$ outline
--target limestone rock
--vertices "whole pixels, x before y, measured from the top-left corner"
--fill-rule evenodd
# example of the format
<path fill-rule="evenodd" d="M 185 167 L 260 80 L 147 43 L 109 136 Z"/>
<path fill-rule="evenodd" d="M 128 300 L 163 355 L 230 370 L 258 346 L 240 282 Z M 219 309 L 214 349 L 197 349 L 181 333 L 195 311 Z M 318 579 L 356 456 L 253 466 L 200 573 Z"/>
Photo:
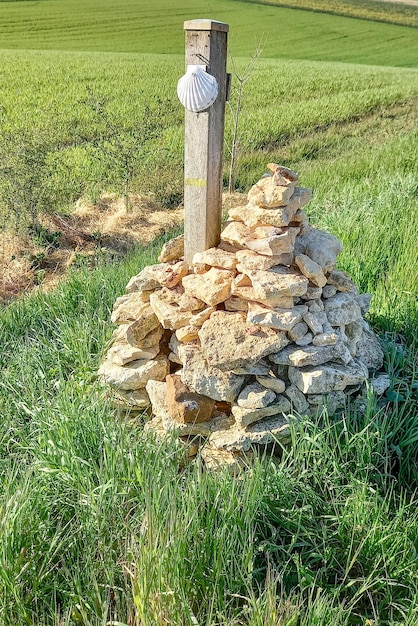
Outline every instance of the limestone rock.
<path fill-rule="evenodd" d="M 220 430 L 211 434 L 209 438 L 209 445 L 215 448 L 225 450 L 234 451 L 234 450 L 246 452 L 256 445 L 266 445 L 272 443 L 279 442 L 284 445 L 290 442 L 290 431 L 288 419 L 282 415 L 275 415 L 252 424 L 245 429 L 239 428 L 231 428 L 225 431 Z"/>
<path fill-rule="evenodd" d="M 391 385 L 391 380 L 388 374 L 382 374 L 372 379 L 370 382 L 374 392 L 378 396 L 382 396 Z"/>
<path fill-rule="evenodd" d="M 276 256 L 285 253 L 292 253 L 296 235 L 300 229 L 291 227 L 286 229 L 281 229 L 283 232 L 264 237 L 260 231 L 258 231 L 259 238 L 254 237 L 254 231 L 240 222 L 234 221 L 227 224 L 221 234 L 221 239 L 226 242 L 242 248 L 246 248 L 263 255 L 272 256 Z"/>
<path fill-rule="evenodd" d="M 326 332 L 319 334 L 314 337 L 313 338 L 312 342 L 314 346 L 320 346 L 335 345 L 337 342 L 339 337 L 338 336 L 335 332 Z"/>
<path fill-rule="evenodd" d="M 152 308 L 147 304 L 136 317 L 134 321 L 127 326 L 126 335 L 127 341 L 133 346 L 139 347 L 145 338 L 152 332 L 161 327 L 159 321 Z M 159 341 L 159 338 L 155 340 Z M 149 343 L 148 345 L 153 345 Z"/>
<path fill-rule="evenodd" d="M 295 342 L 301 340 L 308 332 L 308 327 L 306 323 L 302 321 L 293 326 L 288 332 L 288 336 L 289 336 L 291 340 Z"/>
<path fill-rule="evenodd" d="M 144 270 L 162 287 L 172 288 L 179 284 L 183 277 L 187 275 L 189 270 L 188 264 L 183 261 L 179 261 L 176 263 L 163 263 L 147 266 Z"/>
<path fill-rule="evenodd" d="M 345 271 L 334 269 L 330 271 L 326 282 L 330 285 L 335 286 L 338 291 L 343 292 L 350 292 L 358 295 L 358 290 L 356 286 L 351 279 L 351 278 Z"/>
<path fill-rule="evenodd" d="M 305 347 L 300 347 L 288 346 L 279 352 L 275 354 L 270 355 L 269 359 L 276 364 L 289 365 L 296 367 L 302 367 L 310 365 L 320 365 L 332 361 L 341 362 L 345 364 L 351 361 L 351 356 L 345 345 L 340 341 L 333 345 L 323 346 L 317 346 L 309 345 Z"/>
<path fill-rule="evenodd" d="M 382 368 L 384 360 L 384 354 L 378 338 L 370 329 L 366 323 L 365 325 L 363 334 L 356 346 L 356 359 L 370 370 L 373 371 L 377 371 Z"/>
<path fill-rule="evenodd" d="M 222 371 L 217 367 L 209 365 L 204 357 L 200 348 L 196 346 L 184 345 L 179 346 L 179 355 L 183 364 L 182 381 L 190 388 L 201 394 L 219 401 L 233 402 L 238 395 L 240 390 L 244 383 L 245 378 L 227 371 Z"/>
<path fill-rule="evenodd" d="M 151 277 L 147 271 L 147 268 L 145 268 L 140 272 L 131 278 L 126 287 L 126 292 L 130 293 L 138 291 L 139 292 L 144 292 L 151 291 L 159 287 L 159 283 L 155 279 Z"/>
<path fill-rule="evenodd" d="M 266 360 L 262 359 L 254 364 L 248 363 L 242 365 L 242 366 L 231 369 L 233 373 L 245 376 L 249 376 L 266 375 L 270 372 L 271 368 L 271 363 L 267 362 Z"/>
<path fill-rule="evenodd" d="M 308 326 L 311 331 L 312 331 L 313 335 L 318 335 L 323 333 L 323 328 L 320 317 L 309 311 L 309 312 L 303 315 L 303 320 Z"/>
<path fill-rule="evenodd" d="M 249 302 L 237 296 L 232 296 L 224 302 L 225 310 L 228 311 L 237 311 L 248 312 Z"/>
<path fill-rule="evenodd" d="M 167 409 L 170 416 L 179 423 L 200 423 L 206 421 L 211 418 L 214 409 L 215 401 L 207 397 L 192 391 L 182 382 L 180 376 L 176 375 L 169 375 L 166 377 L 167 403 Z"/>
<path fill-rule="evenodd" d="M 231 289 L 232 281 L 234 277 L 234 273 L 228 270 L 219 269 L 213 266 L 209 271 L 202 274 L 194 274 L 183 277 L 183 286 L 186 293 L 191 296 L 196 297 L 210 306 L 214 306 L 228 299 L 231 294 Z"/>
<path fill-rule="evenodd" d="M 294 183 L 290 181 L 283 179 L 283 185 L 277 184 L 277 178 L 274 176 L 266 176 L 259 181 L 248 191 L 248 202 L 251 204 L 266 208 L 285 206 L 289 201 L 294 190 Z"/>
<path fill-rule="evenodd" d="M 289 399 L 291 403 L 292 409 L 301 415 L 310 415 L 310 406 L 304 394 L 294 385 L 291 385 L 286 388 L 285 394 Z"/>
<path fill-rule="evenodd" d="M 279 330 L 286 331 L 291 330 L 297 323 L 301 321 L 303 316 L 308 312 L 308 308 L 305 306 L 298 306 L 288 309 L 283 309 L 277 308 L 271 309 L 260 305 L 256 303 L 250 303 L 248 308 L 247 321 L 250 324 L 265 326 Z"/>
<path fill-rule="evenodd" d="M 104 382 L 117 389 L 128 390 L 134 390 L 144 388 L 150 379 L 157 380 L 164 380 L 169 371 L 169 363 L 167 358 L 159 355 L 156 359 L 150 360 L 140 360 L 134 361 L 122 366 L 112 363 L 108 356 L 102 363 L 98 371 L 98 375 Z"/>
<path fill-rule="evenodd" d="M 367 369 L 357 361 L 353 361 L 351 364 L 343 365 L 338 365 L 334 363 L 330 363 L 320 366 L 310 366 L 302 368 L 293 367 L 289 367 L 289 379 L 294 384 L 305 394 L 318 394 L 329 393 L 335 391 L 342 391 L 349 385 L 356 385 L 365 382 L 368 376 Z"/>
<path fill-rule="evenodd" d="M 249 364 L 255 364 L 265 356 L 282 349 L 288 342 L 286 335 L 266 327 L 253 326 L 244 321 L 240 313 L 217 311 L 203 324 L 199 332 L 202 352 L 209 364 L 224 371 L 229 370 Z"/>
<path fill-rule="evenodd" d="M 329 298 L 333 296 L 337 293 L 337 290 L 335 286 L 328 284 L 324 286 L 322 290 L 322 297 L 325 299 Z"/>
<path fill-rule="evenodd" d="M 159 352 L 159 346 L 158 341 L 155 346 L 145 349 L 141 349 L 133 346 L 124 339 L 118 339 L 108 351 L 107 356 L 111 362 L 117 365 L 124 365 L 136 360 L 149 360 L 155 358 Z"/>
<path fill-rule="evenodd" d="M 267 417 L 275 416 L 284 413 L 289 413 L 291 408 L 289 400 L 283 396 L 277 396 L 275 403 L 265 407 L 259 408 L 246 408 L 235 405 L 231 409 L 235 419 L 237 428 L 244 428 Z"/>
<path fill-rule="evenodd" d="M 183 234 L 166 242 L 163 246 L 158 260 L 162 263 L 174 261 L 180 259 L 184 254 L 184 236 Z"/>
<path fill-rule="evenodd" d="M 361 310 L 359 305 L 358 305 L 355 297 L 348 293 L 337 293 L 336 295 L 329 298 L 324 302 L 324 307 L 329 323 L 333 326 L 343 326 L 357 320 L 361 317 Z"/>
<path fill-rule="evenodd" d="M 215 308 L 213 307 L 208 307 L 197 313 L 191 317 L 189 322 L 191 326 L 193 326 L 197 328 L 201 327 L 202 325 L 210 316 L 215 310 Z"/>
<path fill-rule="evenodd" d="M 293 254 L 289 253 L 273 256 L 264 256 L 250 250 L 245 249 L 237 251 L 236 256 L 238 262 L 237 267 L 237 271 L 245 273 L 245 270 L 267 270 L 276 265 L 282 264 L 283 265 L 290 265 L 293 260 Z"/>
<path fill-rule="evenodd" d="M 124 324 L 137 320 L 143 311 L 149 307 L 148 303 L 143 301 L 141 292 L 135 292 L 130 294 L 126 294 L 116 299 L 111 316 L 111 321 L 115 324 Z"/>
<path fill-rule="evenodd" d="M 299 296 L 305 292 L 309 281 L 304 277 L 296 273 L 289 270 L 285 273 L 279 272 L 275 267 L 268 270 L 248 270 L 246 273 L 251 282 L 252 286 L 248 287 L 237 286 L 234 282 L 232 286 L 232 294 L 237 295 L 242 298 L 255 301 L 270 307 L 289 308 L 293 308 L 293 300 L 286 300 L 286 298 L 291 298 Z"/>
<path fill-rule="evenodd" d="M 144 410 L 148 408 L 150 404 L 150 400 L 148 395 L 145 389 L 139 389 L 131 391 L 126 391 L 119 389 L 118 391 L 114 391 L 112 395 L 112 399 L 116 407 L 121 408 L 136 410 Z"/>
<path fill-rule="evenodd" d="M 188 325 L 180 328 L 175 331 L 176 336 L 179 342 L 186 343 L 198 340 L 198 328 L 192 325 Z"/>
<path fill-rule="evenodd" d="M 250 227 L 256 227 L 264 225 L 270 225 L 276 227 L 282 227 L 287 226 L 292 219 L 294 212 L 292 209 L 287 206 L 271 209 L 266 209 L 255 206 L 248 206 L 246 207 L 234 207 L 230 209 L 228 214 L 230 219 L 234 221 L 239 221 Z"/>
<path fill-rule="evenodd" d="M 321 298 L 322 292 L 322 288 L 316 286 L 311 283 L 309 283 L 306 291 L 305 294 L 302 294 L 301 298 L 306 301 L 308 301 L 317 300 Z"/>
<path fill-rule="evenodd" d="M 237 262 L 235 254 L 215 248 L 211 248 L 204 251 L 195 253 L 192 260 L 192 265 L 204 265 L 231 270 L 235 269 Z"/>
<path fill-rule="evenodd" d="M 163 288 L 150 296 L 150 305 L 164 328 L 175 330 L 189 324 L 189 320 L 196 312 L 205 308 L 204 302 L 186 294 L 180 285 L 172 289 Z"/>
<path fill-rule="evenodd" d="M 257 382 L 268 389 L 270 389 L 276 394 L 280 394 L 284 392 L 286 386 L 284 381 L 282 379 L 275 377 L 272 372 L 270 375 L 257 375 L 256 378 Z"/>
<path fill-rule="evenodd" d="M 303 254 L 295 256 L 295 262 L 304 276 L 308 278 L 316 286 L 321 288 L 325 286 L 327 282 L 327 279 L 324 274 L 320 265 L 319 265 L 309 257 Z"/>
<path fill-rule="evenodd" d="M 263 408 L 274 402 L 276 398 L 276 393 L 257 382 L 245 386 L 240 393 L 237 399 L 238 406 L 247 409 L 258 409 Z"/>
<path fill-rule="evenodd" d="M 312 343 L 313 339 L 313 335 L 312 334 L 308 332 L 300 339 L 294 342 L 298 346 L 304 347 L 302 346 L 307 346 Z"/>
<path fill-rule="evenodd" d="M 308 256 L 320 266 L 324 272 L 328 272 L 335 267 L 337 255 L 342 251 L 342 245 L 338 239 L 332 234 L 316 229 L 306 224 L 296 240 L 295 245 L 295 255 L 304 254 Z"/>

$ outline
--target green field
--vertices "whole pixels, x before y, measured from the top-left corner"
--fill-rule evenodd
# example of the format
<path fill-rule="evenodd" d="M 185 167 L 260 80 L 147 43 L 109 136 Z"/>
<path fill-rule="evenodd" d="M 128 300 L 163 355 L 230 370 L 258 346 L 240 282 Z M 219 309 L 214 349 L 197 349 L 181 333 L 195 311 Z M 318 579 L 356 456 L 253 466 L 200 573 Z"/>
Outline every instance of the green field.
<path fill-rule="evenodd" d="M 231 23 L 230 50 L 242 70 L 261 39 L 266 43 L 244 92 L 236 188 L 245 192 L 272 160 L 298 170 L 301 184 L 314 190 L 307 212 L 312 222 L 338 236 L 345 246 L 338 265 L 350 272 L 361 290 L 374 294 L 369 319 L 382 339 L 391 384 L 382 406 L 370 392 L 363 413 L 352 407 L 337 418 L 302 419 L 281 459 L 262 458 L 240 479 L 203 472 L 197 463 L 189 467 L 175 441 L 161 444 L 144 435 L 140 422 L 122 420 L 94 376 L 112 330 L 109 311 L 131 276 L 156 259 L 162 240 L 117 262 L 104 255 L 95 270 L 76 269 L 51 293 L 29 295 L 0 310 L 0 520 L 0 624 L 7 626 L 353 626 L 416 626 L 418 622 L 418 419 L 417 252 L 418 212 L 418 32 L 415 28 L 306 11 L 225 0 L 210 2 L 211 17 Z M 70 212 L 80 194 L 97 198 L 104 189 L 120 191 L 119 183 L 103 149 L 113 137 L 91 108 L 91 95 L 107 102 L 106 109 L 124 138 L 130 138 L 147 104 L 163 101 L 159 136 L 151 141 L 132 183 L 135 192 L 176 196 L 182 189 L 183 111 L 175 95 L 176 82 L 184 70 L 182 21 L 208 15 L 208 3 L 132 2 L 41 0 L 34 2 L 0 2 L 0 201 L 2 226 L 27 227 L 31 209 L 6 198 L 11 190 L 19 199 L 43 197 L 38 210 Z M 232 120 L 227 112 L 226 147 L 231 143 Z"/>

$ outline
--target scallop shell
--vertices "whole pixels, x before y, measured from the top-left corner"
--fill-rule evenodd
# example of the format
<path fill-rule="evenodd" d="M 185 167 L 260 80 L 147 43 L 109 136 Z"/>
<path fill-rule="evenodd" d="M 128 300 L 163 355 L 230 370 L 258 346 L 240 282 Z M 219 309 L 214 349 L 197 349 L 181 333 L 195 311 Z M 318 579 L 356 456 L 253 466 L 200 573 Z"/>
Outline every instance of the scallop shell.
<path fill-rule="evenodd" d="M 218 93 L 218 84 L 216 78 L 208 73 L 199 65 L 189 65 L 185 75 L 179 79 L 177 87 L 177 94 L 180 101 L 185 108 L 193 112 L 201 112 L 207 109 L 213 104 L 217 97 Z"/>

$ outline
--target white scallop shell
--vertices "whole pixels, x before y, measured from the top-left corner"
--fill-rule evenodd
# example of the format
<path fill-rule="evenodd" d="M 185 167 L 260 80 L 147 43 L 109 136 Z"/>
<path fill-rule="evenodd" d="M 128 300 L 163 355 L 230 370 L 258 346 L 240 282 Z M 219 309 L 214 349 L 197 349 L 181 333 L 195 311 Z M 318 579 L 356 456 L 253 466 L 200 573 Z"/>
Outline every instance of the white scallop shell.
<path fill-rule="evenodd" d="M 177 87 L 177 94 L 180 101 L 185 108 L 193 112 L 201 112 L 207 109 L 213 104 L 217 97 L 218 93 L 218 84 L 216 78 L 208 73 L 199 65 L 189 65 L 185 75 L 179 79 Z"/>

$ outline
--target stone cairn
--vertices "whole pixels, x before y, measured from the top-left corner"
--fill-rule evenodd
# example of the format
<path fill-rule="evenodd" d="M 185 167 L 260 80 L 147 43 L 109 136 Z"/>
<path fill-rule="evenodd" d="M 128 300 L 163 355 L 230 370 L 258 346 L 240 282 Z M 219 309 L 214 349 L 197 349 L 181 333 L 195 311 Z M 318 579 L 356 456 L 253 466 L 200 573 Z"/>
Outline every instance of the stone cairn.
<path fill-rule="evenodd" d="M 349 276 L 334 267 L 342 246 L 336 236 L 310 226 L 302 208 L 311 198 L 311 190 L 297 186 L 298 174 L 275 164 L 268 164 L 269 172 L 248 192 L 248 205 L 231 208 L 218 247 L 194 254 L 190 267 L 182 258 L 184 241 L 182 235 L 164 244 L 158 264 L 146 267 L 129 281 L 126 294 L 116 300 L 111 318 L 118 327 L 113 334 L 111 346 L 99 370 L 99 377 L 113 389 L 115 402 L 128 411 L 149 411 L 145 428 L 160 437 L 175 433 L 187 446 L 191 457 L 199 452 L 208 468 L 228 463 L 234 469 L 256 449 L 277 442 L 287 444 L 290 437 L 289 421 L 293 416 L 312 414 L 326 406 L 330 414 L 345 406 L 347 396 L 363 392 L 366 380 L 383 365 L 383 354 L 378 340 L 363 318 L 369 307 L 371 295 L 360 294 Z"/>

